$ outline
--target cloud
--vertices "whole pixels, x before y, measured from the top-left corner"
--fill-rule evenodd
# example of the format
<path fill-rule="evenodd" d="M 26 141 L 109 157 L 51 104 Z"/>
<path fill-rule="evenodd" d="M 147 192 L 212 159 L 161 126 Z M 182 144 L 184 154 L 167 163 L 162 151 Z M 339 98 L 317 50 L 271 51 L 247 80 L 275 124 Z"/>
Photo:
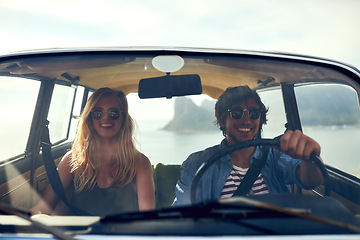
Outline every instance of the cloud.
<path fill-rule="evenodd" d="M 360 7 L 360 0 L 318 0 L 288 1 L 284 0 L 270 1 L 263 0 L 243 1 L 230 0 L 226 1 L 187 0 L 179 1 L 166 1 L 156 0 L 152 1 L 108 0 L 101 1 L 89 0 L 36 1 L 2 0 L 0 4 L 0 32 L 3 38 L 0 52 L 37 48 L 65 47 L 114 46 L 175 46 L 243 49 L 287 52 L 312 55 L 344 61 L 359 67 L 360 63 L 359 51 L 360 33 L 358 29 L 360 24 L 360 16 L 357 12 Z"/>

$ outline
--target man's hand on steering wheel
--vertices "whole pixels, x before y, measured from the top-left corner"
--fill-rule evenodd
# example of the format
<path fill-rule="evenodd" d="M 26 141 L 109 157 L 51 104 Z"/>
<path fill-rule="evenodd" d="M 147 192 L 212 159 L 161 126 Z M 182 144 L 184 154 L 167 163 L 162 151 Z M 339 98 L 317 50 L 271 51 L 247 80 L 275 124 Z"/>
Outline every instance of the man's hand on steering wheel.
<path fill-rule="evenodd" d="M 320 156 L 321 148 L 319 144 L 314 140 L 301 132 L 302 131 L 296 130 L 295 131 L 287 130 L 280 140 L 280 150 L 286 154 L 294 158 L 303 160 L 300 166 L 297 170 L 297 175 L 301 182 L 306 186 L 312 188 L 321 184 L 325 181 L 320 170 L 317 166 L 313 164 L 312 160 L 310 159 L 310 155 L 313 154 L 319 157 Z"/>
<path fill-rule="evenodd" d="M 294 130 L 296 131 L 287 130 L 283 135 L 280 140 L 280 150 L 286 154 L 294 158 L 304 160 L 309 160 L 310 158 L 311 153 L 315 154 L 316 156 L 320 156 L 321 149 L 320 145 L 316 141 L 304 134 L 299 130 Z"/>

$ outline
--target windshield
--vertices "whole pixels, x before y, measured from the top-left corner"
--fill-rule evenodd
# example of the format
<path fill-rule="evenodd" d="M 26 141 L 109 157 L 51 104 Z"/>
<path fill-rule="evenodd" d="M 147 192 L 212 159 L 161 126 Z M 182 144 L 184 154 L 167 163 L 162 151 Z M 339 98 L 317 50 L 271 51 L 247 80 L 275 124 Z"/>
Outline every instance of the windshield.
<path fill-rule="evenodd" d="M 309 234 L 358 232 L 360 170 L 358 141 L 360 137 L 359 72 L 351 67 L 327 60 L 283 55 L 231 51 L 221 53 L 209 51 L 105 51 L 59 52 L 13 56 L 0 59 L 1 112 L 6 113 L 0 121 L 2 126 L 0 159 L 1 183 L 1 202 L 36 216 L 87 216 L 91 221 L 91 233 L 119 232 L 130 234 L 180 234 L 174 225 L 183 224 L 182 235 L 203 234 L 202 229 L 193 232 L 194 226 L 216 226 L 209 234 L 231 235 L 236 234 L 298 234 L 304 230 Z M 217 233 L 217 221 L 226 222 L 226 227 Z M 154 220 L 156 226 L 151 231 L 145 225 Z M 132 220 L 141 225 L 137 230 L 130 227 Z M 278 226 L 286 224 L 288 230 L 271 225 L 272 220 Z M 334 209 L 330 215 L 328 208 Z"/>

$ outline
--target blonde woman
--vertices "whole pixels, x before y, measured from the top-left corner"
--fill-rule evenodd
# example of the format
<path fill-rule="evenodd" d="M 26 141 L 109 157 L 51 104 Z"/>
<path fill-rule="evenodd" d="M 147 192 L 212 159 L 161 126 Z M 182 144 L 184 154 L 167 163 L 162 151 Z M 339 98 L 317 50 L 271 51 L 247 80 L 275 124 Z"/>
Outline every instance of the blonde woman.
<path fill-rule="evenodd" d="M 147 157 L 135 148 L 133 140 L 133 121 L 128 112 L 128 106 L 125 94 L 120 91 L 116 91 L 109 88 L 101 88 L 94 92 L 87 102 L 80 119 L 77 134 L 71 150 L 63 158 L 57 167 L 64 189 L 72 189 L 71 203 L 77 207 L 91 214 L 102 216 L 106 215 L 139 210 L 150 210 L 155 208 L 155 194 L 151 163 Z M 41 202 L 32 209 L 32 213 L 49 213 L 56 203 L 58 199 L 51 186 L 48 186 Z"/>

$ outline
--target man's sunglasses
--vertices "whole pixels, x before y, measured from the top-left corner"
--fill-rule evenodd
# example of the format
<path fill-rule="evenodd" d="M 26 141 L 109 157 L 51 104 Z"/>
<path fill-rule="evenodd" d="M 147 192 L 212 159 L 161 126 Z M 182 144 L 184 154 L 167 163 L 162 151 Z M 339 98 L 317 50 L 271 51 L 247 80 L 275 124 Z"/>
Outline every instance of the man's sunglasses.
<path fill-rule="evenodd" d="M 119 119 L 120 115 L 121 112 L 115 109 L 116 110 L 111 110 L 107 112 L 105 112 L 101 110 L 93 110 L 92 112 L 92 116 L 95 120 L 99 120 L 103 118 L 105 113 L 107 113 L 109 118 L 113 120 L 115 120 Z"/>
<path fill-rule="evenodd" d="M 247 111 L 248 115 L 249 118 L 253 120 L 258 120 L 261 114 L 261 110 L 257 108 L 244 109 L 240 107 L 238 108 L 232 109 L 228 109 L 228 111 L 233 119 L 239 120 L 240 119 L 244 116 L 244 112 Z"/>

